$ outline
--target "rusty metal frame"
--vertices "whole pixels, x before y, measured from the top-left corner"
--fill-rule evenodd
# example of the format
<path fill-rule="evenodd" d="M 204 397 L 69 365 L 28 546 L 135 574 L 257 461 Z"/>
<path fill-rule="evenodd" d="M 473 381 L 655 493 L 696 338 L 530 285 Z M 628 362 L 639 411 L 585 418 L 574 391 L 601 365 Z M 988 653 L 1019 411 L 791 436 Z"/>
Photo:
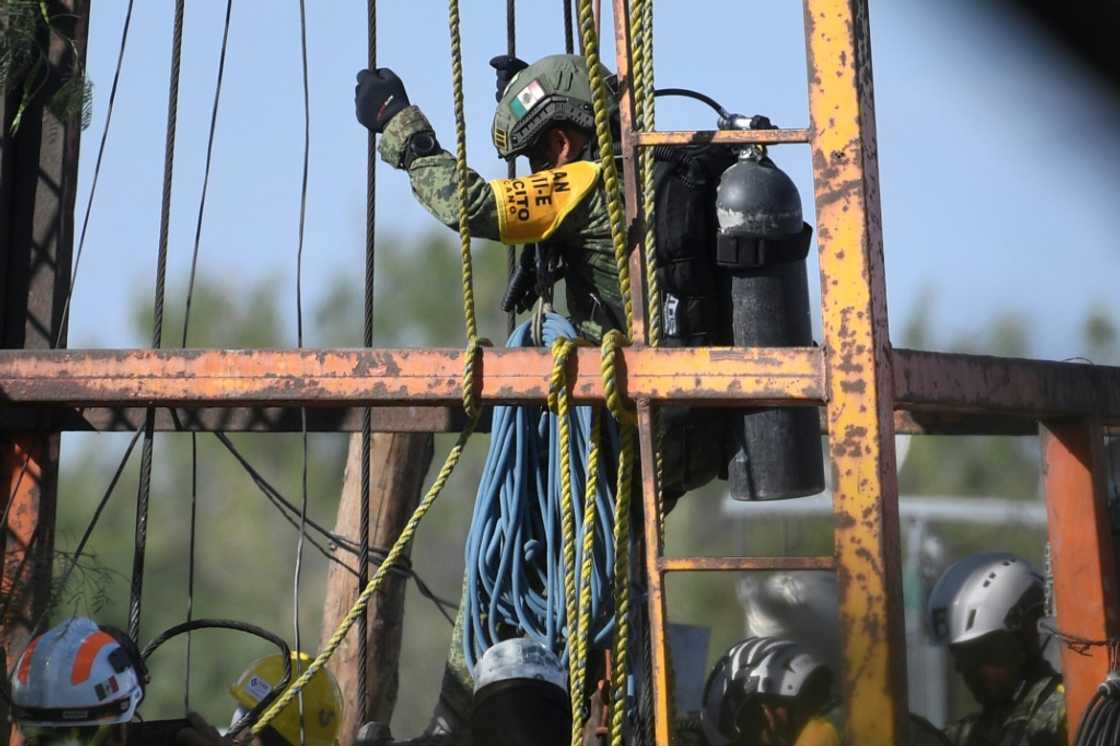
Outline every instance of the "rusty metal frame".
<path fill-rule="evenodd" d="M 1110 647 L 1101 643 L 1120 638 L 1120 607 L 1117 603 L 1118 581 L 1111 522 L 1106 497 L 1107 474 L 1104 455 L 1104 437 L 1099 420 L 1062 420 L 1043 423 L 1041 436 L 1044 493 L 1046 497 L 1058 638 L 1066 642 L 1061 649 L 1070 737 L 1097 686 L 1104 681 L 1110 670 Z"/>
<path fill-rule="evenodd" d="M 806 128 L 744 133 L 638 132 L 633 129 L 625 0 L 614 0 L 620 88 L 621 139 L 635 313 L 634 346 L 623 351 L 618 375 L 623 394 L 637 405 L 643 493 L 643 560 L 647 574 L 656 740 L 669 743 L 665 573 L 680 572 L 835 569 L 840 582 L 848 740 L 855 743 L 900 744 L 907 710 L 897 499 L 893 438 L 895 432 L 1035 435 L 1044 419 L 1043 443 L 1056 577 L 1059 626 L 1062 631 L 1097 640 L 1117 634 L 1117 581 L 1102 496 L 1099 454 L 1105 427 L 1120 425 L 1120 368 L 891 349 L 888 337 L 867 0 L 804 0 L 811 124 Z M 821 275 L 824 343 L 820 349 L 653 349 L 646 347 L 642 235 L 636 152 L 640 147 L 710 142 L 809 143 L 812 151 Z M 49 434 L 64 430 L 135 430 L 148 406 L 160 407 L 156 426 L 168 430 L 282 431 L 294 428 L 293 406 L 308 407 L 311 429 L 352 431 L 360 427 L 359 407 L 373 405 L 375 429 L 450 431 L 461 427 L 462 350 L 334 350 L 0 351 L 0 431 Z M 657 405 L 685 400 L 705 405 L 752 404 L 823 407 L 822 424 L 829 435 L 836 531 L 833 557 L 665 557 L 656 509 L 657 477 L 653 456 L 652 423 Z M 541 401 L 547 396 L 552 357 L 545 351 L 486 349 L 481 355 L 480 398 L 486 403 Z M 1102 672 L 1099 654 L 1069 660 L 1067 684 L 1071 723 L 1075 721 Z M 603 400 L 598 350 L 584 349 L 569 362 L 574 399 L 583 403 Z"/>

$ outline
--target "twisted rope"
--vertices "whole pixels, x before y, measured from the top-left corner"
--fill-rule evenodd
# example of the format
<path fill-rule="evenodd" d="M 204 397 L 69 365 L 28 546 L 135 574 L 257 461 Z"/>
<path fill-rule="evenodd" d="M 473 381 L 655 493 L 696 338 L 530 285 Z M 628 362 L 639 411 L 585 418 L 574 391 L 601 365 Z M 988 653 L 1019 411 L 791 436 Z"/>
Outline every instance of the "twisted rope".
<path fill-rule="evenodd" d="M 625 220 L 620 181 L 613 153 L 613 140 L 611 132 L 607 90 L 599 55 L 599 43 L 592 0 L 579 0 L 579 23 L 592 93 L 596 135 L 600 154 L 601 170 L 607 198 L 611 236 L 619 282 L 625 312 L 626 336 L 633 335 L 633 309 L 631 284 L 627 255 Z"/>
<path fill-rule="evenodd" d="M 591 577 L 593 561 L 598 485 L 599 449 L 602 425 L 601 411 L 597 408 L 592 411 L 591 437 L 588 446 L 586 487 L 583 513 L 584 527 L 582 546 L 583 563 L 581 568 L 575 644 L 569 657 L 575 657 L 575 665 L 570 676 L 569 688 L 572 705 L 572 746 L 581 746 L 583 742 L 583 703 L 585 699 L 585 678 L 588 655 L 588 644 L 592 599 Z"/>
<path fill-rule="evenodd" d="M 616 554 L 615 559 L 614 589 L 615 599 L 615 634 L 612 664 L 610 742 L 611 746 L 622 746 L 624 718 L 627 704 L 627 679 L 629 672 L 628 654 L 630 633 L 630 514 L 635 429 L 631 424 L 620 428 L 621 448 L 617 477 L 614 541 Z"/>
<path fill-rule="evenodd" d="M 569 647 L 568 663 L 570 684 L 579 679 L 578 641 L 573 639 L 578 632 L 579 603 L 577 597 L 575 570 L 575 513 L 572 490 L 572 467 L 570 441 L 570 396 L 567 384 L 566 366 L 569 355 L 578 347 L 571 339 L 557 339 L 552 346 L 554 363 L 550 379 L 548 405 L 557 415 L 559 441 L 561 498 L 561 524 L 565 622 L 568 631 Z M 574 687 L 570 686 L 570 704 L 572 716 L 572 744 L 576 746 L 583 730 L 578 726 L 583 703 L 574 695 Z M 589 558 L 585 554 L 584 558 L 585 566 Z M 588 526 L 585 520 L 585 532 Z"/>
<path fill-rule="evenodd" d="M 366 609 L 372 596 L 377 593 L 394 567 L 401 563 L 403 554 L 411 544 L 418 526 L 435 502 L 460 459 L 465 445 L 477 424 L 477 420 L 473 419 L 468 422 L 451 450 L 435 481 L 422 500 L 372 578 L 358 597 L 354 605 L 341 622 L 318 656 L 297 680 L 266 710 L 252 727 L 252 734 L 257 735 L 287 706 L 329 660 L 336 651 L 351 628 Z"/>
<path fill-rule="evenodd" d="M 471 254 L 471 245 L 467 205 L 468 201 L 468 171 L 466 145 L 466 128 L 464 108 L 463 75 L 460 33 L 460 16 L 458 0 L 449 0 L 449 17 L 454 113 L 457 145 L 456 152 L 456 187 L 460 205 L 458 229 L 460 238 L 460 254 L 462 266 L 462 286 L 464 298 L 465 323 L 468 349 L 477 337 L 477 323 L 474 306 L 473 269 Z"/>

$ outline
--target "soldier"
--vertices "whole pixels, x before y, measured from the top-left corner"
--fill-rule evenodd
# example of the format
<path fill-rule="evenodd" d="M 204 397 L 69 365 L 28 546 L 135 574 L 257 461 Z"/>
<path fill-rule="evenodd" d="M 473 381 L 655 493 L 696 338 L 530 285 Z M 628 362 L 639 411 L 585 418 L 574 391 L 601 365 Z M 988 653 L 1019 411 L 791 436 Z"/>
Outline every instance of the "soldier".
<path fill-rule="evenodd" d="M 716 746 L 840 746 L 843 742 L 843 711 L 833 693 L 833 674 L 826 664 L 796 642 L 772 637 L 749 637 L 730 648 L 715 666 L 705 687 L 701 718 L 702 734 L 684 734 L 688 742 Z M 922 718 L 911 714 L 908 721 L 907 745 L 915 746 L 947 746 L 943 735 Z"/>
<path fill-rule="evenodd" d="M 950 726 L 946 731 L 955 746 L 1063 746 L 1068 742 L 1064 690 L 1061 678 L 1043 657 L 1037 628 L 1044 608 L 1043 579 L 1022 559 L 1007 553 L 982 553 L 962 559 L 947 569 L 929 596 L 929 617 L 934 636 L 948 644 L 954 663 L 981 709 Z"/>
<path fill-rule="evenodd" d="M 492 128 L 492 138 L 500 158 L 528 157 L 532 174 L 523 178 L 488 180 L 468 169 L 466 189 L 469 228 L 473 236 L 516 245 L 536 244 L 536 278 L 521 289 L 548 294 L 554 281 L 563 278 L 569 315 L 582 336 L 597 343 L 608 330 L 626 327 L 611 236 L 607 197 L 600 175 L 591 90 L 586 59 L 572 55 L 553 55 L 529 65 L 513 57 L 498 57 L 490 62 L 497 72 L 497 109 Z M 391 69 L 360 70 L 355 91 L 357 121 L 380 136 L 380 155 L 390 166 L 407 172 L 414 195 L 437 220 L 454 229 L 459 223 L 456 158 L 440 146 L 433 128 L 419 108 L 410 104 L 403 82 Z M 722 429 L 684 421 L 670 429 L 665 438 L 666 503 L 715 478 L 723 466 Z M 469 742 L 472 682 L 462 657 L 462 613 L 456 624 L 437 711 L 422 743 L 455 741 Z M 531 303 L 532 292 L 509 298 L 512 305 L 522 311 Z M 613 126 L 617 132 L 615 96 L 610 102 Z"/>
<path fill-rule="evenodd" d="M 573 55 L 552 55 L 530 65 L 507 55 L 490 61 L 497 71 L 498 104 L 491 133 L 500 158 L 527 157 L 533 174 L 522 178 L 487 181 L 475 171 L 467 170 L 468 222 L 472 236 L 513 244 L 537 244 L 536 289 L 547 294 L 556 280 L 563 279 L 569 316 L 582 336 L 597 343 L 608 330 L 625 328 L 625 318 L 611 236 L 606 193 L 600 178 L 591 89 L 585 58 Z M 391 69 L 359 71 L 355 97 L 357 119 L 370 130 L 380 134 L 380 155 L 391 166 L 408 172 L 413 194 L 437 220 L 454 229 L 460 224 L 455 156 L 441 148 L 433 128 L 419 108 L 410 104 L 403 82 Z M 715 414 L 665 411 L 664 494 L 668 506 L 686 492 L 710 482 L 725 469 L 722 426 L 709 421 Z M 691 301 L 679 311 L 680 323 L 697 329 L 714 324 L 712 304 Z M 610 96 L 612 126 L 617 129 L 615 97 Z M 522 311 L 526 295 L 520 293 L 510 301 Z M 533 281 L 520 289 L 532 292 Z"/>

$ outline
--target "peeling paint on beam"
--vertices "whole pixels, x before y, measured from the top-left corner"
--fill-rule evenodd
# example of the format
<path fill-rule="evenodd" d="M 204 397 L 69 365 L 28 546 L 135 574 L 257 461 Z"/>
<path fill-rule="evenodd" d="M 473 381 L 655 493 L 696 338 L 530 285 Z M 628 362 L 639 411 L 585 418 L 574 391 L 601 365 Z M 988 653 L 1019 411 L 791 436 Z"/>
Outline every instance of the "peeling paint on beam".
<path fill-rule="evenodd" d="M 459 350 L 380 350 L 328 349 L 320 350 L 108 350 L 0 351 L 0 401 L 10 405 L 122 406 L 253 406 L 278 405 L 319 407 L 368 404 L 402 406 L 455 405 L 460 402 L 464 353 Z M 819 405 L 824 397 L 821 350 L 813 348 L 756 348 L 672 349 L 629 348 L 621 352 L 620 379 L 623 396 L 661 401 L 688 398 L 707 405 L 736 403 Z M 482 354 L 481 398 L 487 403 L 537 401 L 545 399 L 553 359 L 547 350 L 486 349 Z M 585 348 L 569 363 L 575 401 L 597 401 L 603 398 L 599 349 Z"/>
<path fill-rule="evenodd" d="M 894 382 L 897 406 L 905 409 L 996 415 L 1012 415 L 1037 419 L 1088 416 L 1100 418 L 1112 423 L 1120 422 L 1120 368 L 1116 367 L 975 355 L 953 354 L 896 349 L 894 353 Z"/>

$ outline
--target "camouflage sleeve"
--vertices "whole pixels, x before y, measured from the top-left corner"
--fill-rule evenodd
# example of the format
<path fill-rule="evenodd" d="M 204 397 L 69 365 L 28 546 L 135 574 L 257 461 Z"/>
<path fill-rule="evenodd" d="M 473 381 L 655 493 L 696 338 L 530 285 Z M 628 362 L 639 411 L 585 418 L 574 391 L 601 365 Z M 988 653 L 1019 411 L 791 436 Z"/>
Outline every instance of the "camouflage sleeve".
<path fill-rule="evenodd" d="M 1052 690 L 1044 701 L 1036 707 L 1027 728 L 1027 742 L 1032 746 L 1066 746 L 1069 742 L 1068 736 L 1065 691 L 1064 686 L 1060 684 Z"/>
<path fill-rule="evenodd" d="M 413 193 L 421 204 L 438 220 L 453 229 L 457 229 L 459 222 L 459 201 L 457 187 L 456 158 L 450 153 L 443 149 L 437 154 L 415 159 L 410 166 L 409 175 Z M 472 236 L 496 240 L 499 236 L 499 224 L 496 200 L 488 181 L 472 169 L 467 170 L 467 200 L 468 222 Z M 410 137 L 421 132 L 433 132 L 433 128 L 417 106 L 409 106 L 393 117 L 386 127 L 380 142 L 381 158 L 394 168 L 401 168 L 405 148 Z"/>

